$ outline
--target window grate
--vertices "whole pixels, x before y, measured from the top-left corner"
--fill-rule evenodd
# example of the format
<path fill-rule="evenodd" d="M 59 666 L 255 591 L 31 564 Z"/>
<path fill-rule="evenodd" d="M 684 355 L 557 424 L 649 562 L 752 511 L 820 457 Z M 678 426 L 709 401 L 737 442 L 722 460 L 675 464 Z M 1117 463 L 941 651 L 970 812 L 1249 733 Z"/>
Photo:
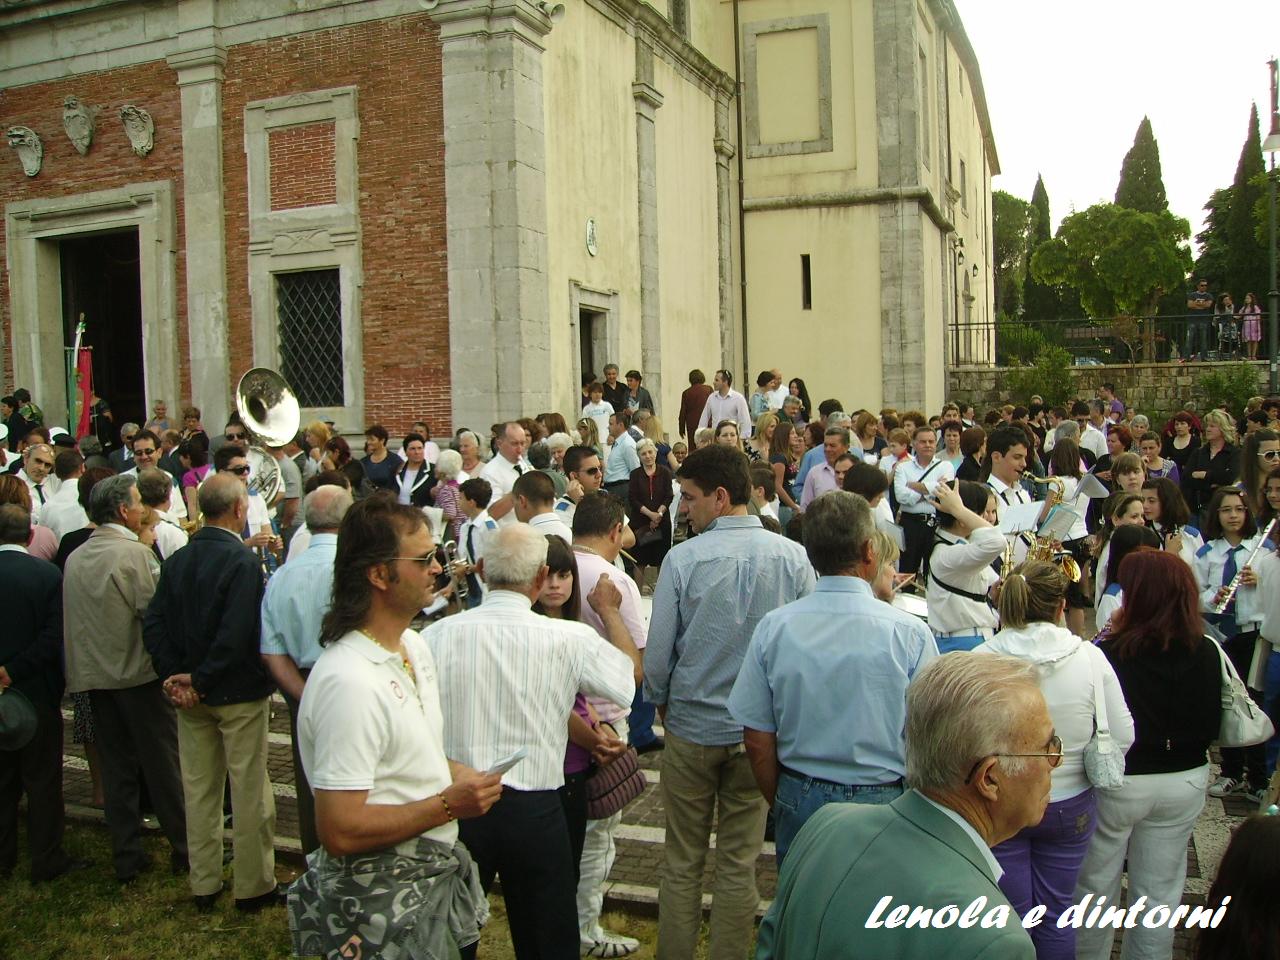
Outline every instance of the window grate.
<path fill-rule="evenodd" d="M 277 311 L 282 374 L 295 393 L 301 407 L 336 407 L 344 405 L 341 294 L 339 270 L 330 269 L 276 275 Z"/>

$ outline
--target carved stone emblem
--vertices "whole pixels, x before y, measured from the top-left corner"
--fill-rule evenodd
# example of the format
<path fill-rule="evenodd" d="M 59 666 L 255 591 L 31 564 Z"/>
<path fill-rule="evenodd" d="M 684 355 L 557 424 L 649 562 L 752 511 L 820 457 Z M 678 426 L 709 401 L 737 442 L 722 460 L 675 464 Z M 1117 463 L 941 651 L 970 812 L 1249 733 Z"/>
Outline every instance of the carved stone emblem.
<path fill-rule="evenodd" d="M 63 120 L 65 132 L 81 156 L 87 153 L 93 140 L 96 121 L 96 108 L 91 108 L 85 105 L 75 96 L 67 96 L 64 100 Z"/>
<path fill-rule="evenodd" d="M 23 126 L 15 126 L 8 128 L 6 135 L 9 146 L 17 152 L 25 174 L 29 177 L 35 177 L 39 172 L 42 165 L 43 150 L 42 143 L 38 135 L 31 128 Z"/>
<path fill-rule="evenodd" d="M 121 109 L 119 114 L 129 140 L 136 155 L 144 158 L 153 148 L 154 123 L 148 111 L 134 105 L 125 105 Z"/>

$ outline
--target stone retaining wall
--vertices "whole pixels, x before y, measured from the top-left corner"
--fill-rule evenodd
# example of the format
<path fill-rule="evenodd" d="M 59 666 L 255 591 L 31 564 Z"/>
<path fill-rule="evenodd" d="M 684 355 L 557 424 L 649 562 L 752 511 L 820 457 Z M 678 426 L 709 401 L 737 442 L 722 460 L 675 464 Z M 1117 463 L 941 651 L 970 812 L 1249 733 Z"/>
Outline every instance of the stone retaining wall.
<path fill-rule="evenodd" d="M 1214 371 L 1227 371 L 1239 365 L 1236 361 L 1227 363 L 1168 363 L 1072 367 L 1070 371 L 1077 398 L 1092 399 L 1101 383 L 1109 382 L 1115 385 L 1117 395 L 1140 411 L 1169 412 L 1177 409 L 1190 399 L 1203 407 L 1206 399 L 1199 383 L 1200 378 Z M 980 418 L 984 410 L 1007 403 L 1025 403 L 1028 398 L 1010 395 L 1007 384 L 1008 367 L 956 367 L 948 372 L 948 400 L 973 402 Z M 1264 361 L 1254 363 L 1258 377 L 1258 394 L 1266 394 L 1268 382 L 1268 367 Z"/>

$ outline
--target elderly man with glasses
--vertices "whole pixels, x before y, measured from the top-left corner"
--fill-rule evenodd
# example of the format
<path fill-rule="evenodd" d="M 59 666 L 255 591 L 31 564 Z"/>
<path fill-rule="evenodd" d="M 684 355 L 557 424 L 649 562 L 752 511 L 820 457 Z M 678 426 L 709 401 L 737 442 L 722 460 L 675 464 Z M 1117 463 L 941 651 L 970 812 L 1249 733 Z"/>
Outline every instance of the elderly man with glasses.
<path fill-rule="evenodd" d="M 1036 955 L 1032 941 L 997 882 L 1003 871 L 989 848 L 1042 819 L 1049 799 L 1052 770 L 1062 762 L 1062 751 L 1032 664 L 1017 658 L 958 651 L 930 662 L 914 677 L 906 696 L 905 757 L 910 790 L 889 805 L 830 804 L 812 816 L 797 836 L 781 872 L 774 904 L 760 926 L 756 958 L 862 956 L 891 960 L 930 960 L 942 956 L 983 956 L 1032 960 Z M 933 924 L 900 929 L 908 913 L 918 908 L 932 911 Z M 965 910 L 977 911 L 968 924 L 958 921 Z"/>
<path fill-rule="evenodd" d="M 175 492 L 170 498 L 169 505 L 160 511 L 165 519 L 175 524 L 187 519 L 187 509 L 176 480 L 171 473 L 160 468 L 161 444 L 156 434 L 150 430 L 144 429 L 136 433 L 133 443 L 133 466 L 124 473 L 136 476 L 143 470 L 151 468 L 157 469 L 167 477 Z"/>

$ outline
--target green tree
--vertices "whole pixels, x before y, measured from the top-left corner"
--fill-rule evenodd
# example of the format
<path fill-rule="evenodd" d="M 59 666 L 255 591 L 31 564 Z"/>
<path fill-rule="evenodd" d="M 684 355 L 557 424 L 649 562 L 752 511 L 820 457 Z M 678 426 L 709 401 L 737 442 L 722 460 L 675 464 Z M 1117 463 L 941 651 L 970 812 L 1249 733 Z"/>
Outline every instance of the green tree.
<path fill-rule="evenodd" d="M 1033 365 L 1010 368 L 1004 377 L 1005 395 L 1024 404 L 1032 395 L 1040 395 L 1049 406 L 1065 403 L 1075 392 L 1070 370 L 1072 361 L 1070 353 L 1062 347 L 1046 346 L 1037 355 Z"/>
<path fill-rule="evenodd" d="M 1227 227 L 1228 218 L 1232 205 L 1232 188 L 1223 188 L 1214 191 L 1204 208 L 1206 215 L 1203 229 L 1195 238 L 1200 250 L 1200 255 L 1196 261 L 1193 272 L 1196 278 L 1202 277 L 1208 280 L 1212 290 L 1221 289 L 1226 277 L 1229 258 Z"/>
<path fill-rule="evenodd" d="M 1154 316 L 1162 293 L 1182 286 L 1192 261 L 1186 243 L 1190 233 L 1189 222 L 1166 211 L 1151 214 L 1106 203 L 1098 204 L 1064 219 L 1055 238 L 1039 246 L 1032 257 L 1031 272 L 1040 282 L 1062 284 L 1078 292 L 1082 306 L 1094 318 L 1122 315 Z"/>
<path fill-rule="evenodd" d="M 1022 304 L 1024 321 L 1032 323 L 1042 321 L 1061 319 L 1064 315 L 1060 291 L 1053 286 L 1040 282 L 1028 268 L 1024 277 Z M 1031 254 L 1042 244 L 1052 239 L 1049 199 L 1042 177 L 1038 176 L 1029 205 L 1036 211 L 1036 219 L 1031 228 L 1030 242 L 1028 252 L 1028 267 Z"/>
<path fill-rule="evenodd" d="M 1115 201 L 1115 205 L 1147 213 L 1160 213 L 1169 209 L 1163 181 L 1158 146 L 1154 137 L 1149 118 L 1144 116 L 1136 132 L 1133 144 L 1123 160 Z"/>
<path fill-rule="evenodd" d="M 1259 242 L 1255 210 L 1265 195 L 1265 173 L 1260 141 L 1258 112 L 1255 104 L 1251 111 L 1248 130 L 1231 190 L 1232 200 L 1225 224 L 1226 269 L 1220 286 L 1211 288 L 1224 292 L 1231 292 L 1238 306 L 1243 302 L 1244 294 L 1251 291 L 1261 298 L 1266 294 L 1268 278 L 1268 262 L 1265 242 Z"/>
<path fill-rule="evenodd" d="M 1030 246 L 1039 215 L 1038 210 L 1027 202 L 1004 191 L 993 191 L 993 252 L 995 283 L 995 312 L 1011 317 L 1017 316 L 1020 311 L 1027 266 L 1030 256 Z"/>

